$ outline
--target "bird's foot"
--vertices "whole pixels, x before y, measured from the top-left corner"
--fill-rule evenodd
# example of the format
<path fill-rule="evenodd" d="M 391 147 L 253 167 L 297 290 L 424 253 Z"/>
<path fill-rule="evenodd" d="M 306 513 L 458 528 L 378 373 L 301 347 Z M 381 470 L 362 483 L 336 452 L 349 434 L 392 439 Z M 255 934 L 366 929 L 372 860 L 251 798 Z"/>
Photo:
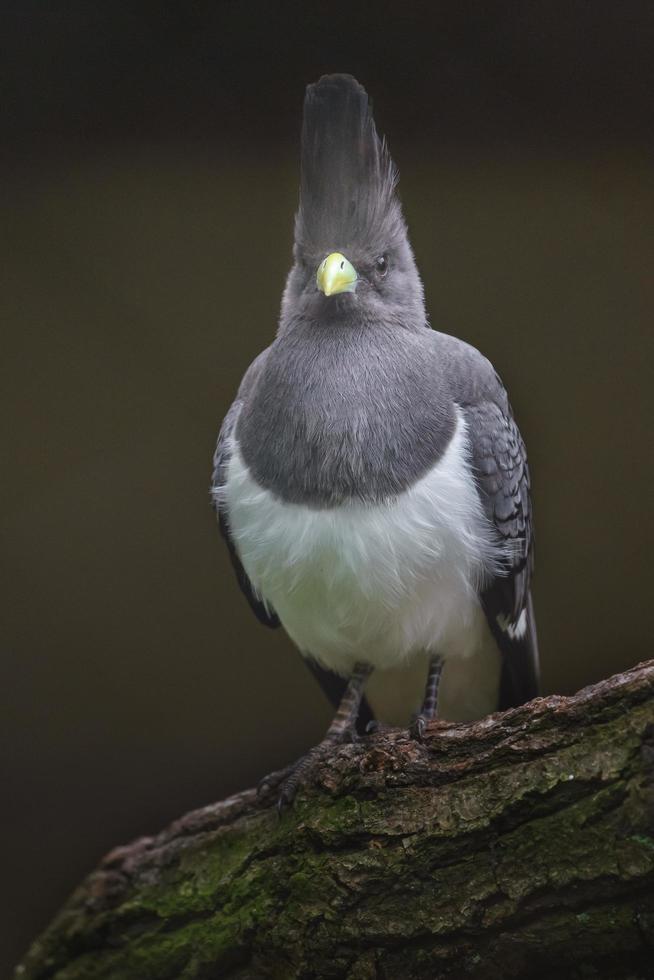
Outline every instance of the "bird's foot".
<path fill-rule="evenodd" d="M 264 797 L 275 791 L 291 773 L 294 768 L 294 764 L 290 764 L 282 769 L 273 772 L 263 777 L 258 783 L 256 792 L 258 798 Z"/>
<path fill-rule="evenodd" d="M 354 726 L 349 726 L 340 733 L 328 735 L 295 763 L 282 773 L 288 774 L 284 780 L 279 797 L 277 806 L 279 813 L 292 804 L 299 788 L 308 782 L 314 771 L 319 767 L 320 763 L 330 755 L 337 746 L 353 742 L 358 739 Z"/>
<path fill-rule="evenodd" d="M 409 733 L 411 738 L 419 742 L 423 742 L 427 726 L 432 719 L 423 713 L 418 713 L 413 719 L 409 727 Z"/>

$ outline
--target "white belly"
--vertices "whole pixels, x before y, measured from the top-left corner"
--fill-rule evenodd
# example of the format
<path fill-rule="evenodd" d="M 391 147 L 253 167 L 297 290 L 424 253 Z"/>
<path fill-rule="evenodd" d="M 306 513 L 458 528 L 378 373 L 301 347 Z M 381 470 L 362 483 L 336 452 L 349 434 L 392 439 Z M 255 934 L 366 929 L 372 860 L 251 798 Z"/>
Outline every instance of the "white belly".
<path fill-rule="evenodd" d="M 358 660 L 383 669 L 402 665 L 419 652 L 434 651 L 449 659 L 478 655 L 489 637 L 478 597 L 479 585 L 501 556 L 482 508 L 469 468 L 465 422 L 459 415 L 456 431 L 444 457 L 420 480 L 403 494 L 376 505 L 352 502 L 322 510 L 284 502 L 253 481 L 234 439 L 222 496 L 231 533 L 247 575 L 258 594 L 275 609 L 285 629 L 301 651 L 336 672 L 347 674 Z"/>

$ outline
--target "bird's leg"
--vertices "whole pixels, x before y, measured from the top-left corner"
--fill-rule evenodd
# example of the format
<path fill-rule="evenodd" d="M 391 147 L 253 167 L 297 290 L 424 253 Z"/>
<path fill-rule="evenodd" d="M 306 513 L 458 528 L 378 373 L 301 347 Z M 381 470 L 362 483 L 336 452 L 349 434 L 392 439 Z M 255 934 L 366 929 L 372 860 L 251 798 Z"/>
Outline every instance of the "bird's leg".
<path fill-rule="evenodd" d="M 409 729 L 412 737 L 418 741 L 422 741 L 427 724 L 435 718 L 437 712 L 438 692 L 440 679 L 443 666 L 443 659 L 437 655 L 431 655 L 429 665 L 423 703 L 420 712 L 413 721 Z"/>
<path fill-rule="evenodd" d="M 356 736 L 355 726 L 366 680 L 372 671 L 372 667 L 363 663 L 357 663 L 354 669 L 335 715 L 322 741 L 297 762 L 285 782 L 280 794 L 278 805 L 279 810 L 292 802 L 300 785 L 305 781 L 317 764 L 337 745 L 347 741 L 353 741 Z"/>

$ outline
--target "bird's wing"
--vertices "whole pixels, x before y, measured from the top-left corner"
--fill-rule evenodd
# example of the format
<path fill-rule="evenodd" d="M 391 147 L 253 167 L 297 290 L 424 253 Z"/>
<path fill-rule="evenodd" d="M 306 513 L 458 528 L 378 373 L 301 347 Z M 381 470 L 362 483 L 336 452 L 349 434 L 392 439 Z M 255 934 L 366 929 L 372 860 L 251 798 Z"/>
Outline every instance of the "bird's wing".
<path fill-rule="evenodd" d="M 539 694 L 538 650 L 530 582 L 533 566 L 533 533 L 530 491 L 530 479 L 525 446 L 508 404 L 502 399 L 495 400 L 488 398 L 464 407 L 469 430 L 473 467 L 485 512 L 503 542 L 509 546 L 503 568 L 486 586 L 481 596 L 482 604 L 492 633 L 503 656 L 499 708 L 503 709 L 523 703 Z"/>
<path fill-rule="evenodd" d="M 221 491 L 225 484 L 230 451 L 230 439 L 234 430 L 242 405 L 242 399 L 238 396 L 227 413 L 220 430 L 213 460 L 213 469 L 211 483 L 211 496 L 214 508 L 216 510 L 221 534 L 225 541 L 238 583 L 250 606 L 261 623 L 272 628 L 278 627 L 281 623 L 274 610 L 257 596 L 239 558 L 234 541 L 230 533 L 227 511 L 222 501 Z"/>

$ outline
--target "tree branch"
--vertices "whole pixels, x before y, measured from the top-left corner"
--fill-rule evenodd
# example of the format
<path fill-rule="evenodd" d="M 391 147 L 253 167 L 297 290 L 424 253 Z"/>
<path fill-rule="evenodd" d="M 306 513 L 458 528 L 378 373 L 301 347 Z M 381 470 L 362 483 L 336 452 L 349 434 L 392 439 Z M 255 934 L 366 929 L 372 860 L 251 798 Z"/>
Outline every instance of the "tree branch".
<path fill-rule="evenodd" d="M 652 660 L 570 697 L 549 697 L 472 724 L 431 724 L 424 745 L 409 740 L 405 732 L 393 730 L 338 749 L 280 820 L 271 794 L 260 800 L 253 789 L 183 817 L 162 833 L 113 850 L 79 888 L 45 933 L 36 941 L 16 975 L 22 980 L 211 980 L 218 978 L 389 978 L 482 978 L 651 977 L 654 948 L 654 664 Z"/>

